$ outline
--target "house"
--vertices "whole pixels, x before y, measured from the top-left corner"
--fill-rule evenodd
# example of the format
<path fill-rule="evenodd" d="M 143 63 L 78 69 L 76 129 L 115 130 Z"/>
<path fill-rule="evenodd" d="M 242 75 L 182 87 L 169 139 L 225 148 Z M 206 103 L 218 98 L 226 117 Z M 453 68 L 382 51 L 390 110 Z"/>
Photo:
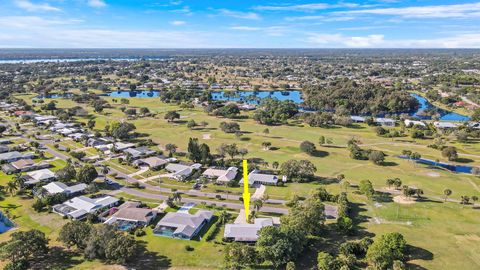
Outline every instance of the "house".
<path fill-rule="evenodd" d="M 214 182 L 225 184 L 235 179 L 236 176 L 238 171 L 238 168 L 234 167 L 229 167 L 228 169 L 224 169 L 220 168 L 211 167 L 204 171 L 202 175 L 207 178 L 214 180 L 216 181 Z"/>
<path fill-rule="evenodd" d="M 394 119 L 386 118 L 375 118 L 375 123 L 380 125 L 383 126 L 388 126 L 392 127 L 395 126 L 395 122 L 396 123 Z"/>
<path fill-rule="evenodd" d="M 468 127 L 469 126 L 471 128 L 476 129 L 480 129 L 480 122 L 472 122 L 474 123 L 469 123 Z"/>
<path fill-rule="evenodd" d="M 40 170 L 32 171 L 23 176 L 26 185 L 34 185 L 41 182 L 49 182 L 55 179 L 56 178 L 55 173 L 48 169 L 42 169 Z"/>
<path fill-rule="evenodd" d="M 404 119 L 405 126 L 408 127 L 419 126 L 426 127 L 426 124 L 424 122 L 420 121 L 418 121 L 406 119 L 405 121 Z"/>
<path fill-rule="evenodd" d="M 83 192 L 87 187 L 88 186 L 84 183 L 80 183 L 75 185 L 69 186 L 61 182 L 52 182 L 48 184 L 41 187 L 46 190 L 49 195 L 52 195 L 60 193 L 64 193 L 68 195 L 72 195 Z"/>
<path fill-rule="evenodd" d="M 441 129 L 453 129 L 458 127 L 458 124 L 451 122 L 434 122 L 433 124 L 436 128 Z"/>
<path fill-rule="evenodd" d="M 132 143 L 129 143 L 117 142 L 113 144 L 111 144 L 113 143 L 94 146 L 97 149 L 101 151 L 107 151 L 113 149 L 111 148 L 115 148 L 118 151 L 122 151 L 128 148 L 130 148 L 136 146 Z"/>
<path fill-rule="evenodd" d="M 265 185 L 275 185 L 277 184 L 279 180 L 278 176 L 269 174 L 263 174 L 258 170 L 253 170 L 248 176 L 248 185 L 251 186 L 264 184 Z M 284 175 L 281 181 L 286 182 L 286 178 Z M 243 185 L 243 177 L 239 182 L 239 184 Z"/>
<path fill-rule="evenodd" d="M 101 209 L 110 208 L 118 204 L 119 199 L 111 196 L 103 196 L 95 198 L 91 198 L 84 196 L 79 196 L 68 200 L 61 204 L 53 205 L 53 211 L 63 216 L 69 217 L 75 220 L 80 220 L 86 217 L 90 213 L 95 213 Z"/>
<path fill-rule="evenodd" d="M 139 159 L 133 162 L 134 165 L 139 166 L 145 165 L 147 166 L 151 169 L 156 169 L 163 168 L 168 162 L 167 160 L 157 157 L 150 157 L 143 159 Z"/>
<path fill-rule="evenodd" d="M 31 152 L 27 153 L 21 153 L 17 151 L 11 151 L 13 152 L 9 152 L 0 154 L 0 163 L 11 162 L 13 162 L 22 159 L 31 159 L 35 158 L 35 154 Z"/>
<path fill-rule="evenodd" d="M 9 151 L 9 147 L 4 145 L 0 145 L 0 153 L 5 153 Z"/>
<path fill-rule="evenodd" d="M 170 163 L 164 168 L 168 171 L 171 172 L 171 177 L 177 180 L 184 180 L 194 172 L 194 170 L 197 170 L 201 168 L 201 164 L 195 163 L 197 164 L 189 165 Z"/>
<path fill-rule="evenodd" d="M 338 218 L 338 206 L 325 204 L 324 206 L 325 210 L 324 212 L 325 214 L 325 218 L 328 219 L 334 219 L 334 220 Z"/>
<path fill-rule="evenodd" d="M 128 148 L 122 151 L 126 154 L 130 154 L 133 159 L 136 159 L 153 155 L 155 154 L 155 151 L 149 149 L 145 147 L 139 147 L 135 148 Z"/>
<path fill-rule="evenodd" d="M 104 222 L 106 224 L 115 225 L 121 230 L 128 230 L 133 227 L 146 226 L 150 224 L 157 216 L 157 211 L 149 208 L 139 208 L 140 203 L 130 202 L 126 202 L 120 206 L 114 214 Z"/>
<path fill-rule="evenodd" d="M 0 139 L 0 145 L 11 144 L 12 143 L 11 140 L 7 139 Z"/>
<path fill-rule="evenodd" d="M 278 226 L 280 223 L 278 218 L 269 217 L 267 218 L 258 218 L 254 219 L 254 224 L 246 223 L 244 216 L 242 217 L 243 221 L 239 222 L 239 218 L 238 217 L 234 224 L 226 224 L 224 234 L 224 239 L 228 241 L 245 242 L 253 243 L 257 241 L 259 236 L 258 233 L 262 228 L 269 226 Z M 242 212 L 238 215 L 244 215 L 244 212 Z"/>
<path fill-rule="evenodd" d="M 365 123 L 366 120 L 365 117 L 357 116 L 350 116 L 350 119 L 355 123 Z"/>
<path fill-rule="evenodd" d="M 110 144 L 111 142 L 112 141 L 104 138 L 89 138 L 87 141 L 87 146 L 92 147 L 94 147 L 102 145 Z"/>
<path fill-rule="evenodd" d="M 171 212 L 167 213 L 157 224 L 153 231 L 155 235 L 190 240 L 196 236 L 205 225 L 209 223 L 213 216 L 213 211 L 199 210 L 196 214 L 192 215 L 187 213 Z"/>
<path fill-rule="evenodd" d="M 21 159 L 14 162 L 8 164 L 4 164 L 2 167 L 3 171 L 8 174 L 20 172 L 24 172 L 48 168 L 51 166 L 49 162 L 42 161 L 38 163 L 34 163 L 34 161 L 30 159 Z"/>

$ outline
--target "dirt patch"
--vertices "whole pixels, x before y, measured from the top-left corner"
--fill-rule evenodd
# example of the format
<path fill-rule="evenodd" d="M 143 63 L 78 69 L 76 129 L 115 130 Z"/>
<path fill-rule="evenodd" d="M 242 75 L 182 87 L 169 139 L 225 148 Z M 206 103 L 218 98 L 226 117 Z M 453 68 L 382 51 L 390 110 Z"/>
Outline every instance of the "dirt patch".
<path fill-rule="evenodd" d="M 416 203 L 416 199 L 412 198 L 407 198 L 403 196 L 395 196 L 393 199 L 394 202 L 401 204 L 412 204 Z"/>
<path fill-rule="evenodd" d="M 426 175 L 430 177 L 440 177 L 440 174 L 436 172 L 427 172 Z"/>
<path fill-rule="evenodd" d="M 211 138 L 211 134 L 203 134 L 202 137 L 204 140 L 210 140 Z"/>

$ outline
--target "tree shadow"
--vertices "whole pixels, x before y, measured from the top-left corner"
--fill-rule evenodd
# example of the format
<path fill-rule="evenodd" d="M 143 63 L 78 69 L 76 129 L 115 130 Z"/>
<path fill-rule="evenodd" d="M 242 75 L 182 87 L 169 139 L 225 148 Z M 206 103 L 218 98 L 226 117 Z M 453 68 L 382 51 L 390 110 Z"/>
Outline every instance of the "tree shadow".
<path fill-rule="evenodd" d="M 407 254 L 408 260 L 433 260 L 434 256 L 434 254 L 427 250 L 422 248 L 410 245 L 407 245 Z"/>
<path fill-rule="evenodd" d="M 385 161 L 381 163 L 381 166 L 388 167 L 398 166 L 399 164 L 395 162 L 389 161 Z"/>
<path fill-rule="evenodd" d="M 132 269 L 151 269 L 153 270 L 169 268 L 171 265 L 171 260 L 167 257 L 151 251 L 147 250 L 146 245 L 148 244 L 144 241 L 138 241 L 139 247 L 137 252 L 138 256 L 133 259 L 132 262 L 128 262 L 126 266 Z"/>
<path fill-rule="evenodd" d="M 329 152 L 326 151 L 316 150 L 312 153 L 312 156 L 317 157 L 323 157 L 321 158 L 329 156 Z"/>
<path fill-rule="evenodd" d="M 32 262 L 31 269 L 70 269 L 79 264 L 83 262 L 81 255 L 77 252 L 63 248 L 64 247 L 55 246 L 50 248 L 49 253 L 45 256 L 41 258 L 37 258 Z"/>
<path fill-rule="evenodd" d="M 459 163 L 471 163 L 475 161 L 469 158 L 457 158 L 455 161 Z"/>

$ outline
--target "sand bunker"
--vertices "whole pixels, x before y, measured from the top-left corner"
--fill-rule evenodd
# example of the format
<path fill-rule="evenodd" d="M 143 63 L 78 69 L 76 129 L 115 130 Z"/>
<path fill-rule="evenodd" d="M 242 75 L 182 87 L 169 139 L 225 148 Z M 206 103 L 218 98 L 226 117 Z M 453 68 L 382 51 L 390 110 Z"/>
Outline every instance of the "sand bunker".
<path fill-rule="evenodd" d="M 412 198 L 407 198 L 403 196 L 395 196 L 393 199 L 394 202 L 401 204 L 412 204 L 416 203 L 416 199 Z"/>
<path fill-rule="evenodd" d="M 203 134 L 202 136 L 204 140 L 210 140 L 211 138 L 211 134 Z"/>

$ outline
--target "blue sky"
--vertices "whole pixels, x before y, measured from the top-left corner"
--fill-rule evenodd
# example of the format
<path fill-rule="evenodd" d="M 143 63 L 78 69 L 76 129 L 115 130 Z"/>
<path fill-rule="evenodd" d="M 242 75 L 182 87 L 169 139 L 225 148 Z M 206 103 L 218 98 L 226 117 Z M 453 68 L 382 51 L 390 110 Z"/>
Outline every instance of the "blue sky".
<path fill-rule="evenodd" d="M 24 47 L 43 48 L 480 48 L 480 2 L 468 1 L 419 0 L 415 1 L 382 0 L 360 1 L 266 0 L 261 1 L 245 0 L 162 0 L 153 1 L 140 0 L 0 0 L 0 48 L 20 48 Z"/>

